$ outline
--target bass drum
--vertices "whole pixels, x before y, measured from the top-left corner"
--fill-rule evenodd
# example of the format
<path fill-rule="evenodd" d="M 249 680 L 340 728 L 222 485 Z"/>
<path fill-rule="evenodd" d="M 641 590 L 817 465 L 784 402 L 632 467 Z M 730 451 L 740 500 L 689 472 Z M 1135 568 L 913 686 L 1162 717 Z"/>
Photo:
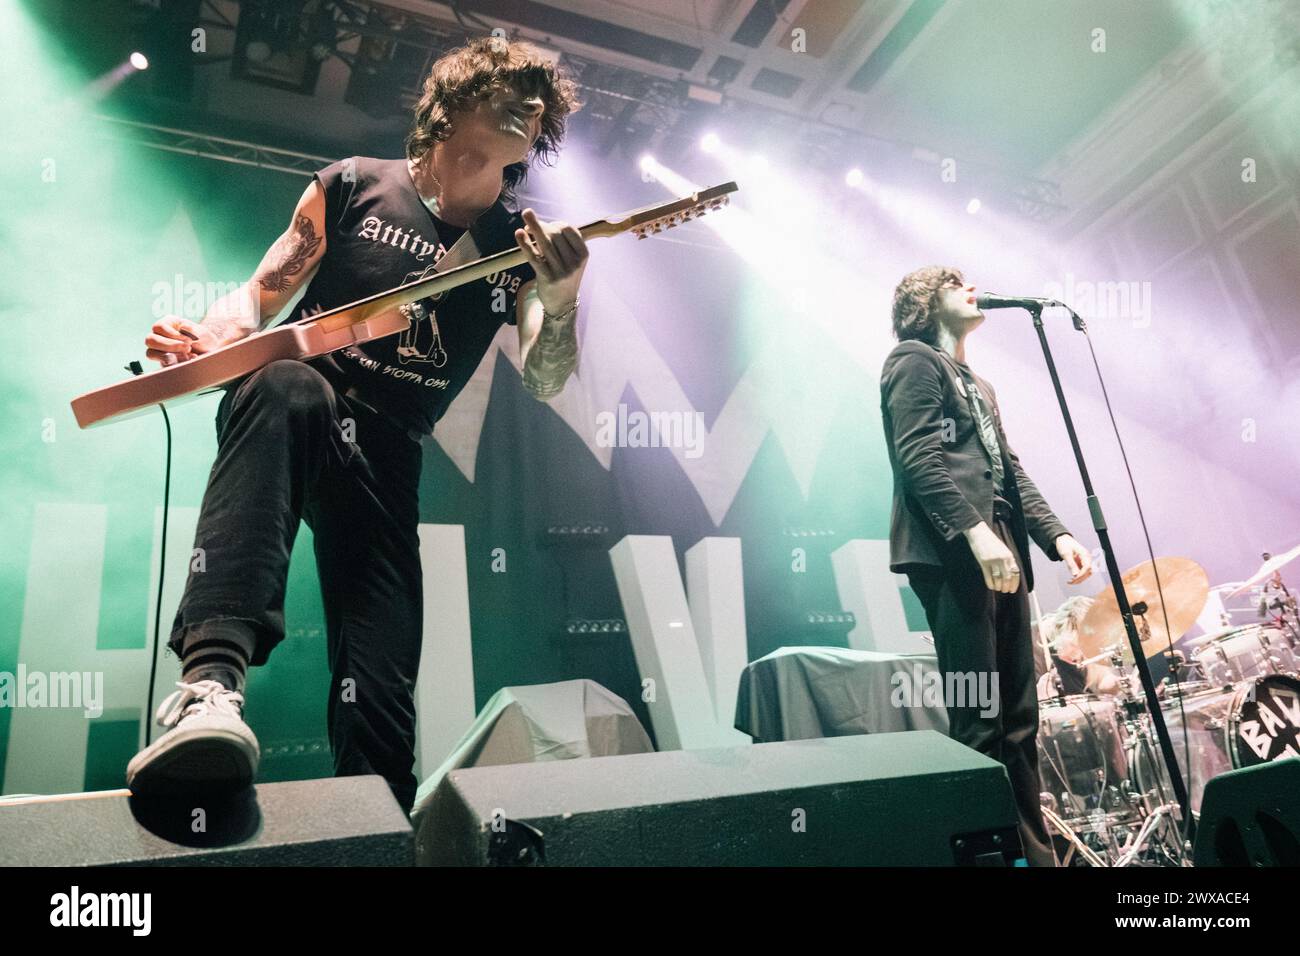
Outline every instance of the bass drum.
<path fill-rule="evenodd" d="M 1300 756 L 1300 679 L 1287 675 L 1274 674 L 1246 683 L 1235 691 L 1228 729 L 1228 741 L 1234 767 L 1248 767 L 1285 757 Z"/>
<path fill-rule="evenodd" d="M 1161 704 L 1175 754 L 1187 787 L 1193 813 L 1198 815 L 1206 782 L 1220 773 L 1289 756 L 1300 756 L 1300 680 L 1290 676 L 1273 674 L 1243 682 L 1224 690 L 1212 689 L 1174 696 Z M 1145 739 L 1135 738 L 1129 741 L 1128 765 L 1131 785 L 1144 797 L 1149 812 L 1156 804 L 1175 801 L 1153 730 Z"/>

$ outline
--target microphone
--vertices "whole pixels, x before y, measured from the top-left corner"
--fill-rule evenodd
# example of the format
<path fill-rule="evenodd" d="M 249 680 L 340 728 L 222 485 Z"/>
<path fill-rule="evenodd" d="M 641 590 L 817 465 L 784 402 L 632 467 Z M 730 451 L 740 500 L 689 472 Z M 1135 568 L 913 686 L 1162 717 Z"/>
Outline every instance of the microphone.
<path fill-rule="evenodd" d="M 1045 308 L 1063 305 L 1058 300 L 1043 298 L 1019 298 L 1009 297 L 993 294 L 977 295 L 976 304 L 981 311 L 988 309 L 1019 308 L 1035 311 L 1040 311 Z"/>

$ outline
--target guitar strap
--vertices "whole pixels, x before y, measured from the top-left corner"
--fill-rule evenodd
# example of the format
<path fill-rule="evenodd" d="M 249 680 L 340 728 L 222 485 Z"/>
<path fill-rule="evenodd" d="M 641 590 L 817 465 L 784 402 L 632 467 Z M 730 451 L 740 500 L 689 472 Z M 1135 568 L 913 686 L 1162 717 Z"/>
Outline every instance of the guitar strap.
<path fill-rule="evenodd" d="M 433 267 L 434 272 L 439 273 L 482 257 L 481 253 L 473 235 L 474 226 L 464 231 Z"/>
<path fill-rule="evenodd" d="M 472 241 L 479 252 L 466 261 L 503 251 L 515 247 L 514 229 L 522 224 L 518 213 L 511 213 L 499 199 L 475 220 L 461 239 L 472 235 Z M 456 249 L 460 244 L 459 239 L 451 248 Z"/>

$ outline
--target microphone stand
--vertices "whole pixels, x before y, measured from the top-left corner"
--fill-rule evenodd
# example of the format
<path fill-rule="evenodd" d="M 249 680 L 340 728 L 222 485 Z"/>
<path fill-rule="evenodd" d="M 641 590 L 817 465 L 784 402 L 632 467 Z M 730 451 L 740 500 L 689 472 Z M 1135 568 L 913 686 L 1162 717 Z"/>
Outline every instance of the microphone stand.
<path fill-rule="evenodd" d="M 1172 787 L 1186 827 L 1187 839 L 1192 839 L 1195 831 L 1187 790 L 1174 750 L 1150 670 L 1135 623 L 1100 503 L 1093 486 L 1049 345 L 1041 316 L 1044 304 L 1060 305 L 1070 313 L 1075 329 L 1087 335 L 1086 324 L 1080 316 L 1063 303 L 1043 303 L 1024 306 L 1031 314 L 1081 476 L 1094 529 L 1105 558 L 1107 569 L 1143 688 L 1148 712 L 1157 737 Z"/>

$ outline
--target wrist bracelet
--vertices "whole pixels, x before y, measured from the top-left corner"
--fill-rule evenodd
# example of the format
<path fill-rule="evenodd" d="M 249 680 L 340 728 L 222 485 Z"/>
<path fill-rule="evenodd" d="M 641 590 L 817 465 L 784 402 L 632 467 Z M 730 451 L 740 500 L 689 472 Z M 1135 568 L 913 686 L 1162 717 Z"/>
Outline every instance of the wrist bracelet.
<path fill-rule="evenodd" d="M 557 321 L 564 320 L 575 313 L 579 306 L 579 299 L 575 299 L 572 305 L 561 313 L 551 313 L 543 307 L 543 321 Z"/>

